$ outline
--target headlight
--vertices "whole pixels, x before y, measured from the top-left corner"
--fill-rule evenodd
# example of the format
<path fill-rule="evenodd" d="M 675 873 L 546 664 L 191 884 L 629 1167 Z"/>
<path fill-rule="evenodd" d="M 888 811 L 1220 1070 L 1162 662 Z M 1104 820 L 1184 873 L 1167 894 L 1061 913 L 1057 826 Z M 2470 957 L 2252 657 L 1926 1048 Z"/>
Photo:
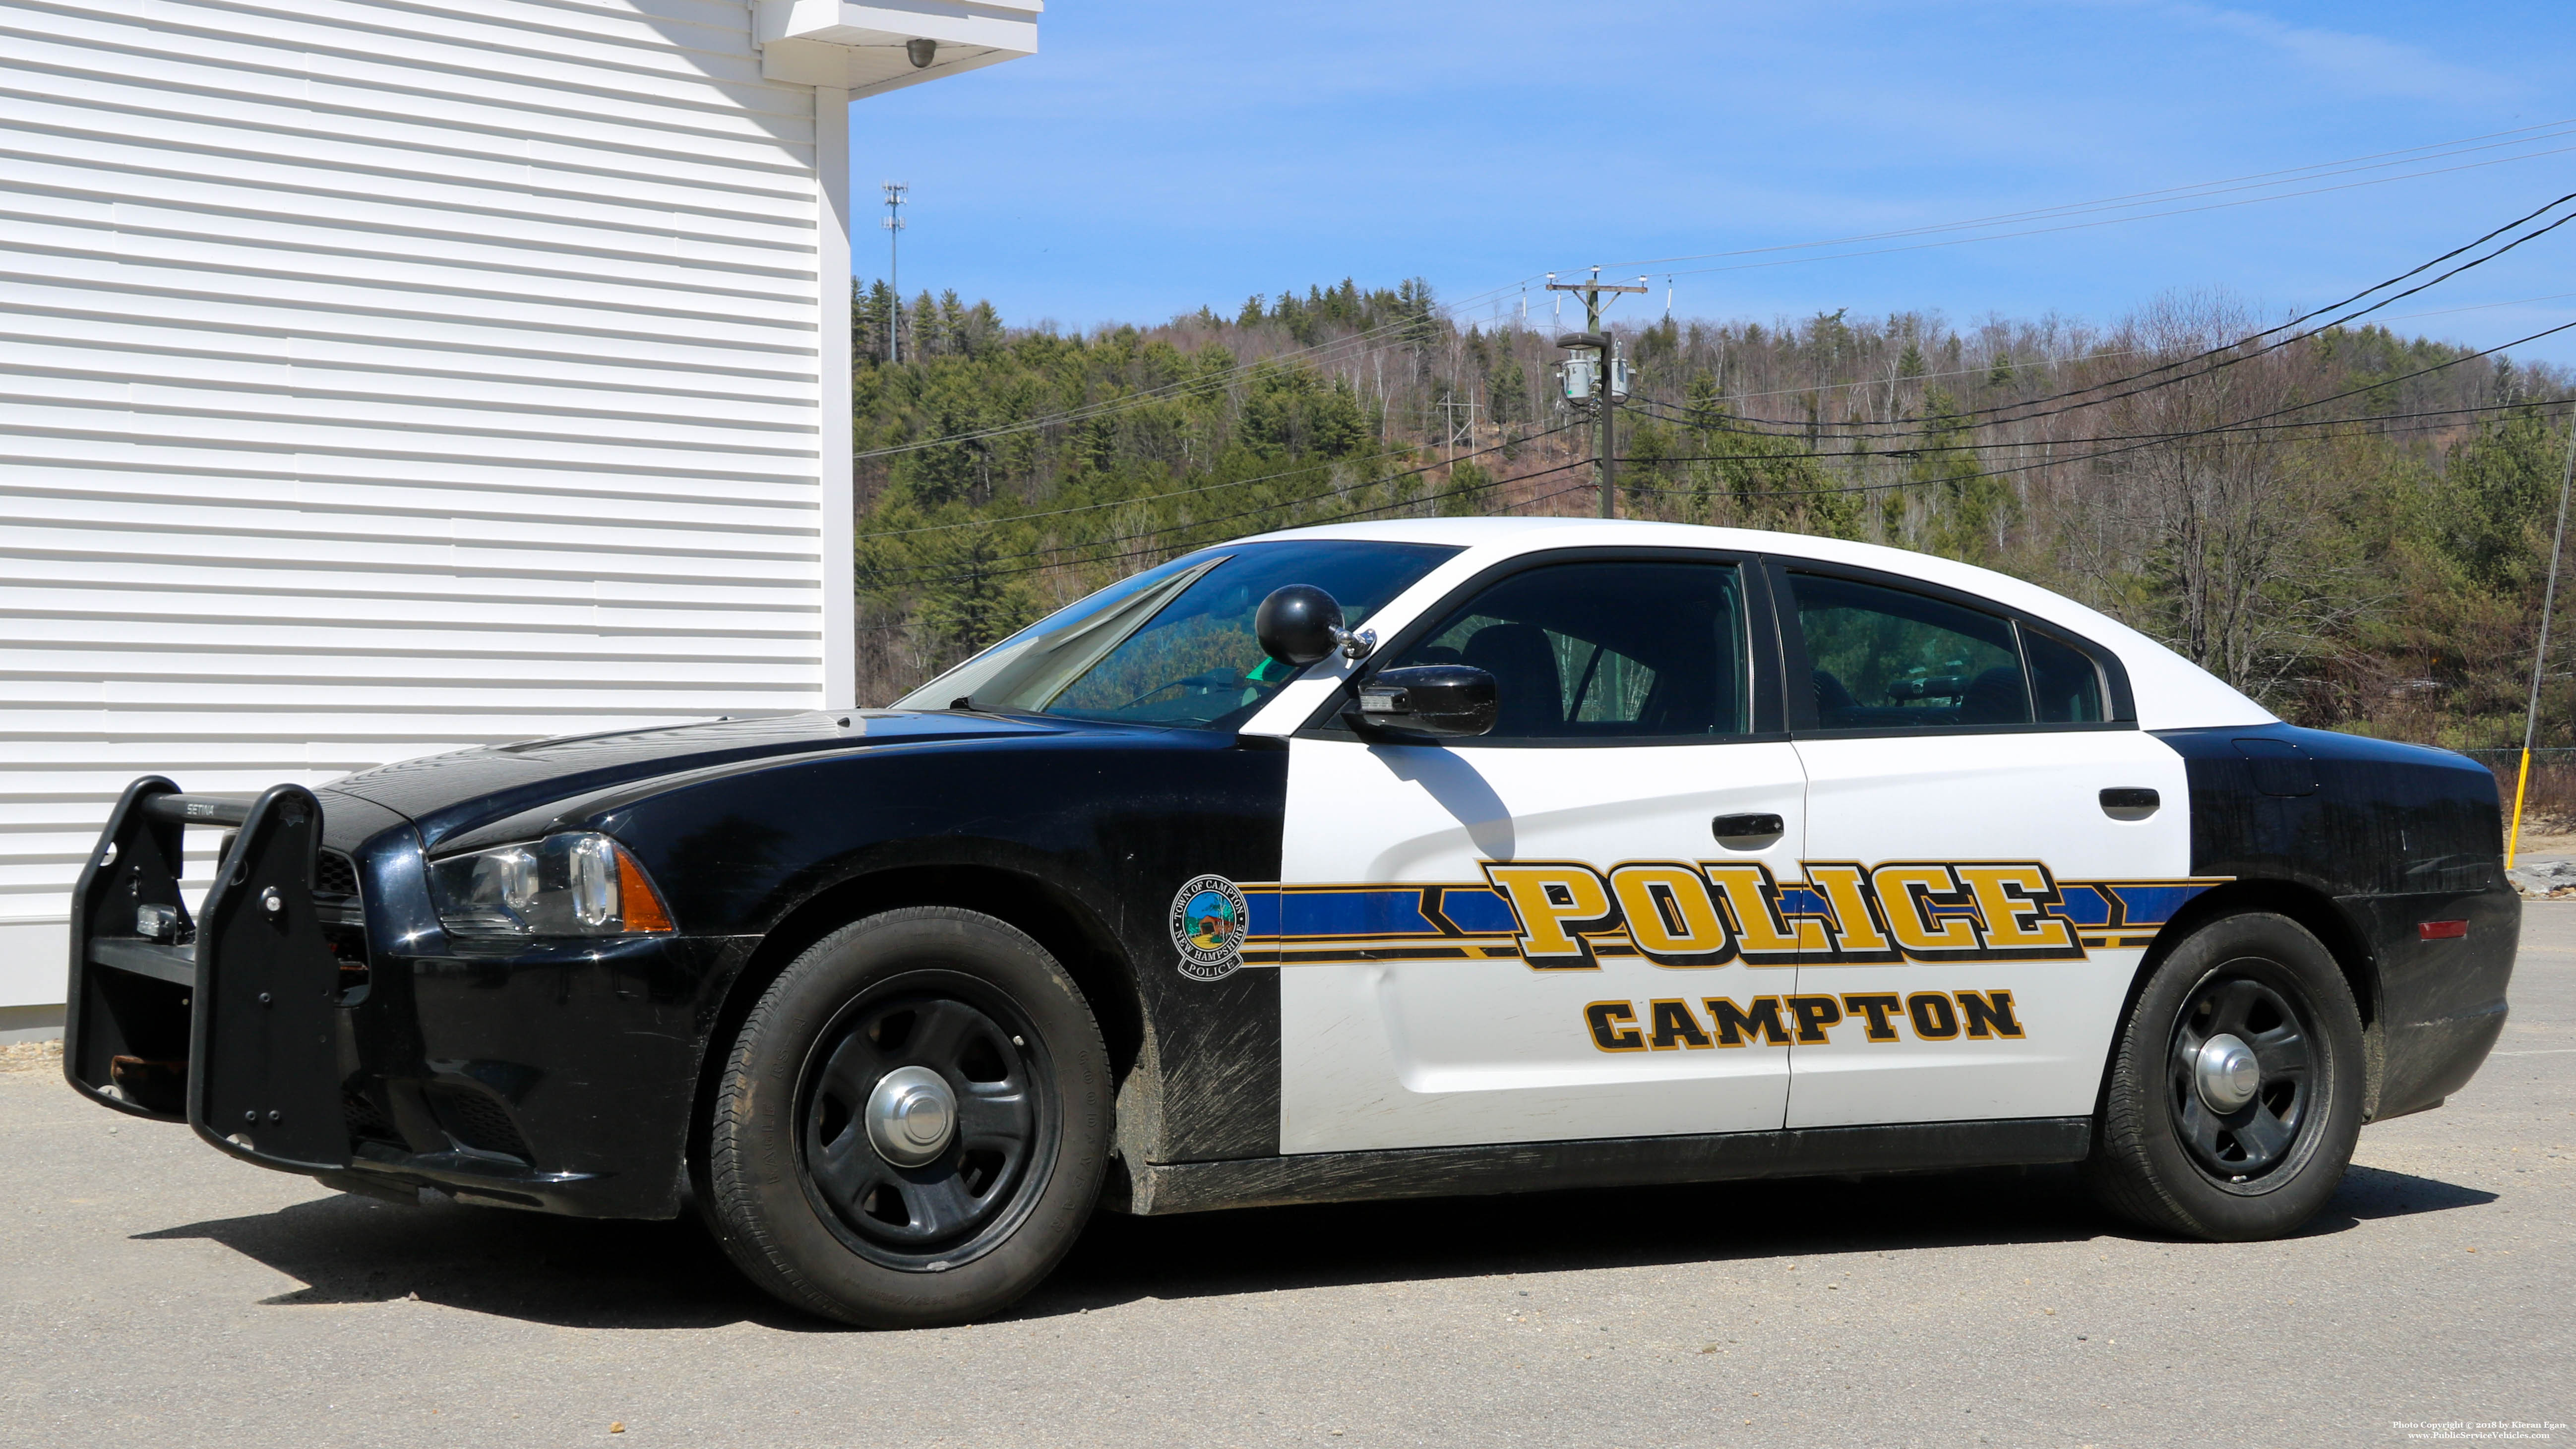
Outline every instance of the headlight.
<path fill-rule="evenodd" d="M 438 916 L 450 934 L 464 938 L 590 937 L 673 932 L 673 923 L 652 885 L 628 852 L 608 835 L 586 832 L 554 835 L 532 845 L 514 846 L 434 861 L 428 873 Z"/>

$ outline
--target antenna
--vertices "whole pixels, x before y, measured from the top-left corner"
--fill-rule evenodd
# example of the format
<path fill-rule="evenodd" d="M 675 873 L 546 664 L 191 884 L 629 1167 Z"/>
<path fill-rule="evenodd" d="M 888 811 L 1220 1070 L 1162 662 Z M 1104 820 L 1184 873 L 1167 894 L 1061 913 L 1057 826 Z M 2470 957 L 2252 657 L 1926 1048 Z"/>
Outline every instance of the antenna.
<path fill-rule="evenodd" d="M 899 210 L 906 204 L 908 184 L 889 181 L 882 183 L 888 215 L 881 224 L 889 234 L 889 273 L 890 307 L 888 347 L 890 364 L 900 362 L 900 333 L 904 307 L 899 284 L 899 234 L 906 227 Z"/>

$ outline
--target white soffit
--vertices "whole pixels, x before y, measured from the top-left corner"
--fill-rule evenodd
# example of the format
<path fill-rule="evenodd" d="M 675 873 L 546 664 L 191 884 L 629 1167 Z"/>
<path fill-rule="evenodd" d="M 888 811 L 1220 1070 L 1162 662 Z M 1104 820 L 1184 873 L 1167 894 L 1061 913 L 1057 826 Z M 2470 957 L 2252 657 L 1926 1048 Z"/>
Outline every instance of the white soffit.
<path fill-rule="evenodd" d="M 884 92 L 1036 53 L 1041 0 L 892 0 L 863 4 L 840 0 L 757 0 L 757 38 L 761 47 L 764 79 L 846 89 L 855 97 Z M 937 42 L 936 57 L 928 67 L 915 68 L 907 53 L 907 43 L 918 38 Z"/>

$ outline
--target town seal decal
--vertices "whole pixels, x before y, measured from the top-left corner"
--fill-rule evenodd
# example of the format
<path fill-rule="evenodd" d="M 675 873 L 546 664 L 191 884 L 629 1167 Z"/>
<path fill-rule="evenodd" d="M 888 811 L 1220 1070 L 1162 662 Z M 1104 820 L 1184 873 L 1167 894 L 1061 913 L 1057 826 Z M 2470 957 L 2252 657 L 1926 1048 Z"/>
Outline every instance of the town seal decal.
<path fill-rule="evenodd" d="M 1170 920 L 1172 937 L 1179 952 L 1179 970 L 1185 977 L 1212 982 L 1234 973 L 1241 964 L 1240 950 L 1246 935 L 1247 904 L 1241 892 L 1232 881 L 1218 875 L 1204 875 L 1187 882 L 1174 897 Z"/>

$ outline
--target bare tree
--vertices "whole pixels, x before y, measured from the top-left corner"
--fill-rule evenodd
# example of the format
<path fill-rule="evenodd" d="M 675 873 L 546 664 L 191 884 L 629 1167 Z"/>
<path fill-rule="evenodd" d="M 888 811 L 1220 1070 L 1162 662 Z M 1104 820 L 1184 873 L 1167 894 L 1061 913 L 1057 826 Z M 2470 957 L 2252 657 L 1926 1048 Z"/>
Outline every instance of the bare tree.
<path fill-rule="evenodd" d="M 2314 389 L 2309 350 L 2293 347 L 2266 354 L 2247 348 L 2186 362 L 2258 329 L 2244 307 L 2221 294 L 2194 293 L 2162 298 L 2133 322 L 2128 345 L 2155 363 L 2180 363 L 2181 380 L 2103 406 L 2112 434 L 2166 436 L 2098 460 L 2093 467 L 2102 508 L 2131 535 L 2132 556 L 2147 588 L 2106 590 L 2113 599 L 2130 598 L 2130 621 L 2258 700 L 2273 693 L 2300 662 L 2321 652 L 2334 625 L 2350 613 L 2350 577 L 2335 551 L 2340 531 L 2315 470 L 2243 423 L 2272 416 Z"/>

